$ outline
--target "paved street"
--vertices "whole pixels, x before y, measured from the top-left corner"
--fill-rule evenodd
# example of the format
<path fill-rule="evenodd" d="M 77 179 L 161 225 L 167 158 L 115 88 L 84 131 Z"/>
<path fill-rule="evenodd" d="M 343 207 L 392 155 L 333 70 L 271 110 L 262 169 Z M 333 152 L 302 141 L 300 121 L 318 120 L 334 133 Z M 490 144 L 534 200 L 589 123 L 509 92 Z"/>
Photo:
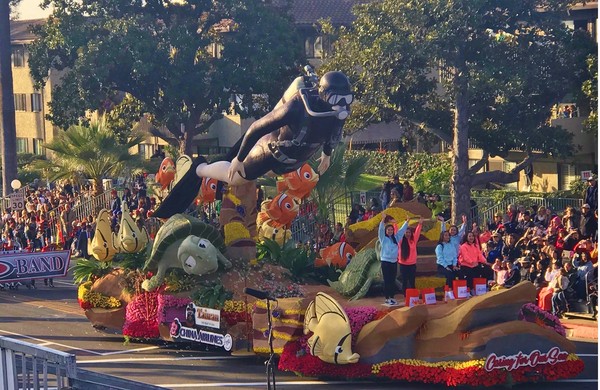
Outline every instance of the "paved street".
<path fill-rule="evenodd" d="M 68 279 L 55 281 L 56 289 L 44 287 L 40 280 L 37 290 L 28 290 L 23 286 L 17 291 L 0 291 L 0 335 L 13 337 L 77 355 L 77 365 L 82 368 L 172 389 L 223 388 L 266 388 L 264 369 L 264 358 L 254 357 L 233 357 L 214 351 L 186 349 L 160 343 L 125 343 L 121 335 L 93 329 L 76 302 L 76 289 Z M 377 388 L 430 389 L 432 385 L 397 384 L 387 384 L 368 382 L 330 382 L 298 377 L 290 373 L 277 372 L 277 387 L 287 387 L 310 386 L 314 388 L 330 388 L 341 387 L 354 389 Z M 550 385 L 552 389 L 596 389 L 598 374 L 597 343 L 578 342 L 577 347 L 586 365 L 585 372 L 578 378 Z M 516 386 L 515 388 L 548 389 L 548 384 Z"/>

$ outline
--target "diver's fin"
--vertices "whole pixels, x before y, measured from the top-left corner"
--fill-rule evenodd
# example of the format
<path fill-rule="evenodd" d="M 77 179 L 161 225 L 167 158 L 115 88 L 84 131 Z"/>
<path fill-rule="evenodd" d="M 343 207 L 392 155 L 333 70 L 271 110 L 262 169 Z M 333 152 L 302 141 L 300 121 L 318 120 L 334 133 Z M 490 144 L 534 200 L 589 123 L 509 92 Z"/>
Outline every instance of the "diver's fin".
<path fill-rule="evenodd" d="M 339 315 L 343 318 L 348 322 L 350 322 L 344 310 L 335 299 L 325 293 L 319 292 L 316 296 L 314 301 L 315 303 L 315 312 L 317 319 L 317 321 L 321 321 L 322 316 L 329 313 L 333 313 Z"/>
<path fill-rule="evenodd" d="M 153 216 L 159 218 L 168 218 L 178 213 L 183 213 L 192 202 L 197 195 L 201 185 L 201 179 L 196 174 L 196 169 L 199 165 L 207 162 L 203 156 L 199 156 L 194 160 L 189 169 L 178 181 L 154 213 Z"/>

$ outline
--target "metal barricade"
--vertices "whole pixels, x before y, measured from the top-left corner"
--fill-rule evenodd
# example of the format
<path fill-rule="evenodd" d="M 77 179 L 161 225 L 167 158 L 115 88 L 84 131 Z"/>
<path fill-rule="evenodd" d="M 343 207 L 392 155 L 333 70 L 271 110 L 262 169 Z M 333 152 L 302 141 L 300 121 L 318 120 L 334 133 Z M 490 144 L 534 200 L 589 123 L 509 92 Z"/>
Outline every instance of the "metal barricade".
<path fill-rule="evenodd" d="M 6 337 L 0 335 L 0 390 L 47 390 L 51 389 L 64 390 L 161 390 L 165 388 L 77 368 L 75 355 L 40 346 L 27 342 Z"/>
<path fill-rule="evenodd" d="M 71 382 L 77 375 L 75 355 L 54 350 L 23 341 L 0 336 L 0 387 L 7 390 L 44 389 L 54 388 L 62 389 L 71 387 Z"/>

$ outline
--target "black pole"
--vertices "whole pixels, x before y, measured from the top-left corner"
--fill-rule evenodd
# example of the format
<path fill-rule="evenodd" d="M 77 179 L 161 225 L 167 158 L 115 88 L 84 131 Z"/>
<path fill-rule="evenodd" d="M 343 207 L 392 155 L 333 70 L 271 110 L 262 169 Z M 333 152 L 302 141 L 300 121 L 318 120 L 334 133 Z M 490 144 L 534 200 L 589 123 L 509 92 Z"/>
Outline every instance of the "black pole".
<path fill-rule="evenodd" d="M 270 352 L 269 359 L 265 363 L 266 367 L 267 385 L 269 390 L 273 389 L 274 390 L 276 389 L 275 373 L 273 365 L 274 354 L 273 343 L 272 325 L 270 305 L 270 299 L 267 298 L 266 301 L 267 308 L 268 328 L 268 340 Z M 272 387 L 270 386 L 272 381 Z"/>

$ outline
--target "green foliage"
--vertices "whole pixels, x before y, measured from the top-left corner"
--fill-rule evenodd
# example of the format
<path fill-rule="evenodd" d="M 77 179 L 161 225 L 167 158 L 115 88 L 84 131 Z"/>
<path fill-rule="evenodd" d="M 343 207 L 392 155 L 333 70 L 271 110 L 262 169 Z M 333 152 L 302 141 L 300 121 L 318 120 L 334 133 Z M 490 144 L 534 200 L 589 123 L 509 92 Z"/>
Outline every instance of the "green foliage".
<path fill-rule="evenodd" d="M 65 70 L 60 86 L 54 88 L 49 117 L 54 124 L 64 128 L 80 122 L 87 111 L 110 108 L 113 98 L 125 92 L 139 103 L 139 107 L 125 106 L 115 111 L 117 133 L 124 136 L 128 129 L 128 123 L 143 109 L 164 139 L 173 144 L 185 143 L 186 153 L 191 153 L 191 138 L 204 131 L 229 108 L 229 99 L 233 92 L 247 101 L 254 94 L 267 94 L 271 107 L 278 100 L 287 83 L 297 73 L 297 69 L 304 61 L 292 20 L 284 8 L 276 8 L 259 0 L 173 1 L 162 2 L 150 1 L 124 2 L 120 0 L 65 2 L 61 0 L 47 0 L 45 5 L 53 7 L 53 13 L 46 23 L 35 28 L 37 39 L 31 44 L 29 62 L 32 75 L 37 85 L 42 85 L 51 70 Z M 243 116 L 257 115 L 250 104 L 238 109 Z M 189 134 L 179 139 L 181 123 Z"/>
<path fill-rule="evenodd" d="M 263 241 L 257 244 L 257 260 L 262 261 L 267 261 L 281 266 L 285 268 L 289 271 L 288 275 L 292 281 L 299 282 L 310 276 L 314 269 L 314 261 L 316 257 L 316 253 L 308 251 L 303 248 L 296 248 L 296 243 L 292 240 L 287 241 L 282 247 L 273 240 L 265 238 Z"/>
<path fill-rule="evenodd" d="M 334 266 L 325 266 L 323 267 L 315 267 L 311 277 L 313 279 L 324 285 L 329 285 L 327 280 L 334 282 L 338 281 L 342 271 Z"/>
<path fill-rule="evenodd" d="M 104 114 L 104 118 L 106 122 L 107 129 L 114 133 L 116 137 L 121 144 L 125 144 L 132 135 L 132 131 L 134 126 L 142 116 L 145 110 L 142 103 L 130 94 L 126 94 L 124 98 L 114 106 L 109 99 L 106 103 L 107 106 Z"/>
<path fill-rule="evenodd" d="M 89 281 L 93 281 L 111 272 L 113 269 L 111 262 L 100 262 L 93 258 L 88 259 L 80 258 L 74 266 L 70 270 L 72 271 L 74 284 L 78 285 Z"/>
<path fill-rule="evenodd" d="M 589 75 L 589 79 L 584 82 L 582 86 L 582 92 L 588 100 L 589 108 L 590 112 L 588 117 L 584 123 L 584 131 L 597 135 L 598 133 L 598 60 L 597 55 L 590 55 L 587 59 L 587 72 Z"/>
<path fill-rule="evenodd" d="M 368 162 L 365 173 L 381 176 L 388 177 L 398 174 L 402 179 L 413 181 L 419 176 L 433 170 L 445 171 L 447 169 L 451 169 L 451 160 L 444 154 L 416 153 L 387 152 L 354 150 L 346 152 L 345 158 L 349 158 L 364 157 L 368 158 Z"/>
<path fill-rule="evenodd" d="M 329 169 L 320 175 L 318 183 L 311 193 L 311 200 L 316 203 L 318 212 L 317 218 L 321 220 L 326 220 L 334 204 L 334 200 L 355 188 L 361 176 L 365 171 L 369 158 L 366 156 L 353 156 L 345 158 L 345 152 L 343 147 L 338 147 L 334 151 L 331 157 Z M 313 160 L 310 163 L 316 171 L 318 165 L 317 161 Z"/>
<path fill-rule="evenodd" d="M 426 193 L 445 194 L 449 194 L 450 180 L 452 173 L 451 165 L 447 165 L 433 168 L 418 175 L 414 180 L 414 186 L 418 191 L 422 191 Z"/>
<path fill-rule="evenodd" d="M 141 252 L 133 253 L 120 253 L 115 255 L 113 262 L 117 264 L 122 268 L 130 270 L 135 270 L 137 269 L 142 270 L 144 266 L 146 259 L 147 255 L 145 250 Z"/>
<path fill-rule="evenodd" d="M 58 134 L 51 142 L 44 145 L 48 149 L 54 152 L 53 160 L 36 160 L 33 165 L 38 169 L 48 170 L 50 181 L 65 178 L 87 178 L 93 180 L 96 186 L 96 191 L 102 191 L 101 179 L 116 177 L 127 167 L 136 167 L 141 165 L 139 156 L 130 154 L 129 149 L 137 145 L 142 139 L 140 135 L 132 137 L 124 144 L 119 143 L 115 135 L 107 129 L 104 122 L 98 122 L 85 126 L 80 125 L 71 127 L 67 130 Z"/>
<path fill-rule="evenodd" d="M 219 281 L 211 285 L 204 285 L 199 289 L 194 292 L 191 296 L 192 301 L 199 306 L 217 309 L 220 309 L 224 307 L 225 301 L 231 299 L 233 296 L 233 294 L 225 289 L 225 287 Z"/>
<path fill-rule="evenodd" d="M 573 197 L 580 197 L 584 195 L 588 187 L 587 181 L 584 181 L 580 179 L 577 179 L 572 181 L 569 185 L 569 190 Z"/>

